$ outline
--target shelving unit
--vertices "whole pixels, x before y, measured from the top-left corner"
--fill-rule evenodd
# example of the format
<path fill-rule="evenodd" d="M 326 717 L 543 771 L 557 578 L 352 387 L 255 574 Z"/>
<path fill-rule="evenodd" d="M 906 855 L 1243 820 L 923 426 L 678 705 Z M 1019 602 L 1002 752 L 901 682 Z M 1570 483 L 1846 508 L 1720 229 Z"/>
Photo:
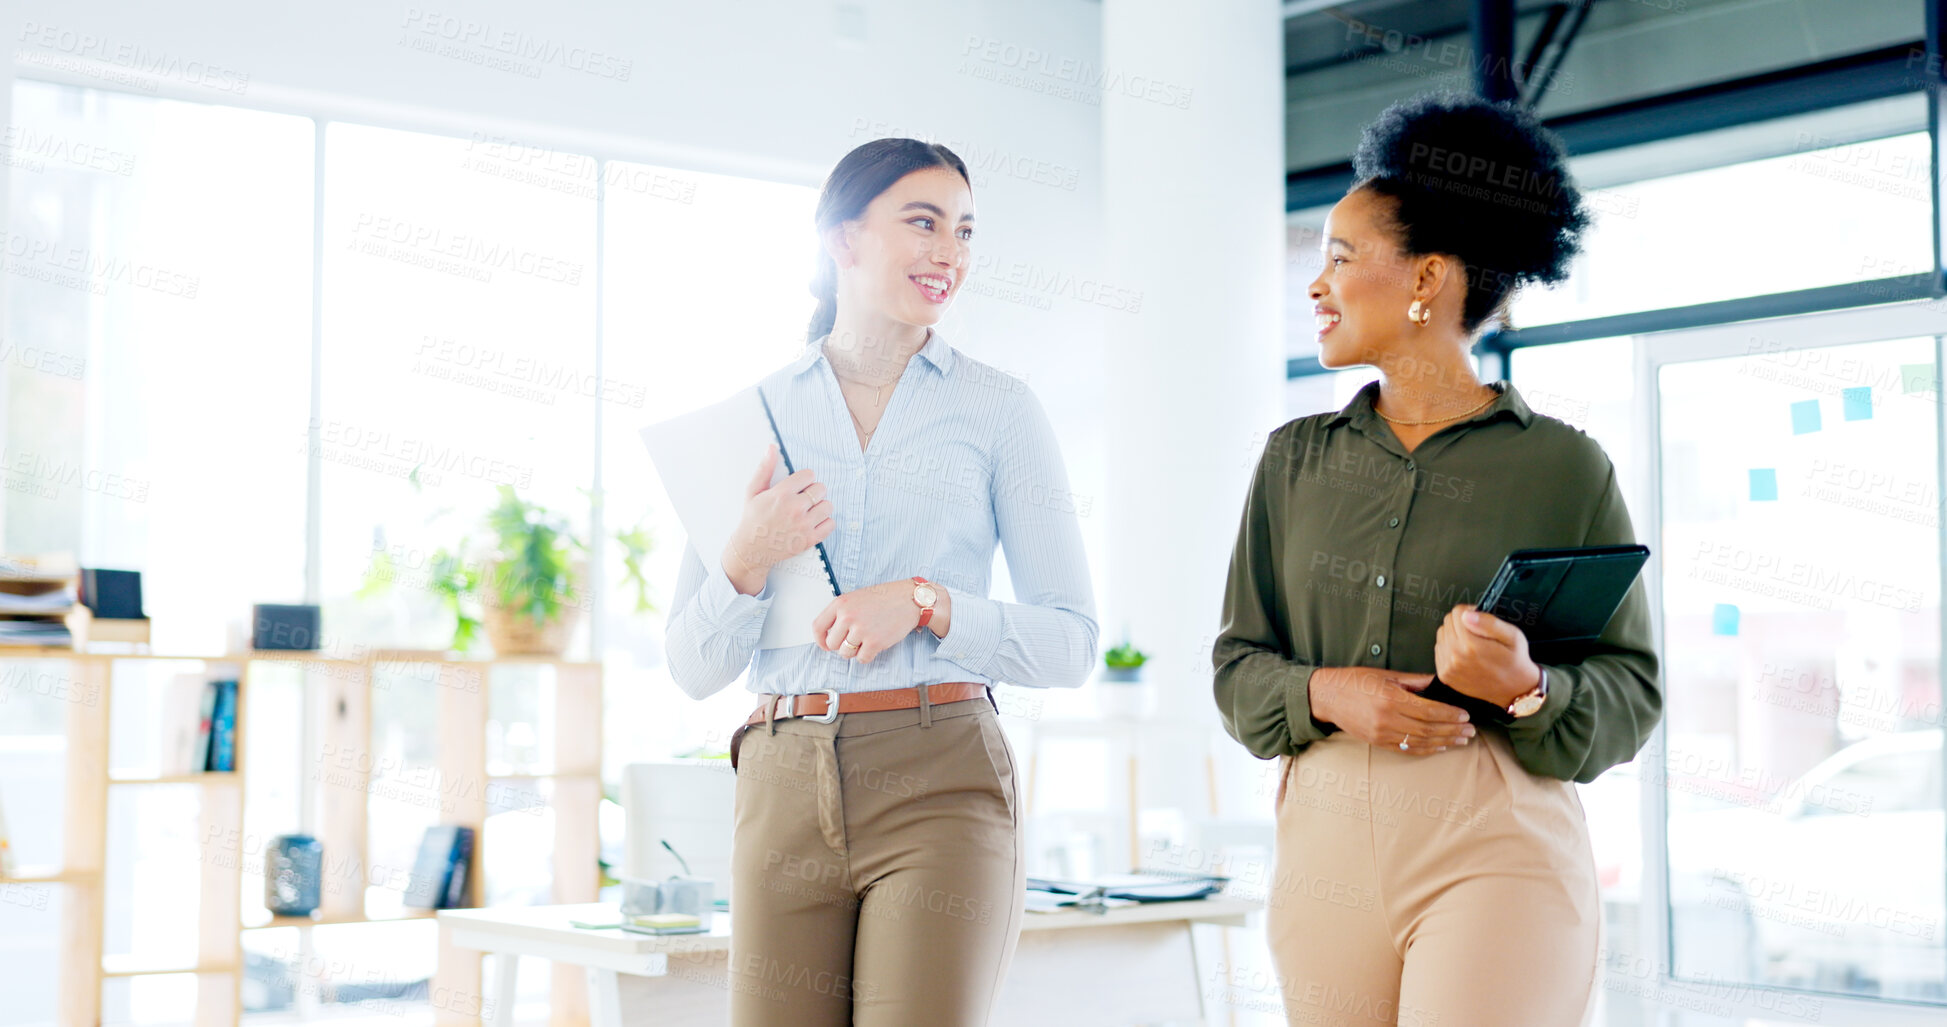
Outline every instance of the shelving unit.
<path fill-rule="evenodd" d="M 371 751 L 373 672 L 384 665 L 432 665 L 437 698 L 437 770 L 441 780 L 480 782 L 443 802 L 439 822 L 472 827 L 474 843 L 462 906 L 480 905 L 489 786 L 496 781 L 548 782 L 554 818 L 552 902 L 594 902 L 598 889 L 602 673 L 598 663 L 525 656 L 472 661 L 434 652 L 381 650 L 355 661 L 295 651 L 256 651 L 218 656 L 96 653 L 41 647 L 0 647 L 0 661 L 63 660 L 71 669 L 66 717 L 66 810 L 62 865 L 21 867 L 0 883 L 59 886 L 66 896 L 59 955 L 59 1016 L 62 1024 L 99 1024 L 104 980 L 160 974 L 197 973 L 196 1027 L 236 1026 L 242 1015 L 244 931 L 430 919 L 432 911 L 402 908 L 375 913 L 367 910 L 369 766 L 334 769 L 332 787 L 319 788 L 316 835 L 328 854 L 357 853 L 353 887 L 325 888 L 315 915 L 243 922 L 244 857 L 210 840 L 243 838 L 245 780 L 251 741 L 247 730 L 252 671 L 272 663 L 322 671 L 314 694 L 318 752 Z M 194 787 L 201 790 L 196 836 L 201 849 L 195 960 L 165 963 L 104 952 L 108 812 L 110 788 Z M 135 661 L 195 662 L 239 667 L 234 771 L 160 775 L 111 774 L 109 741 L 115 664 Z M 492 670 L 509 665 L 546 665 L 554 669 L 554 770 L 546 773 L 488 774 L 486 732 Z M 433 987 L 436 1024 L 477 1024 L 483 994 L 481 952 L 448 946 L 441 940 Z M 554 976 L 554 1023 L 587 1022 L 586 993 L 580 967 L 560 966 Z"/>

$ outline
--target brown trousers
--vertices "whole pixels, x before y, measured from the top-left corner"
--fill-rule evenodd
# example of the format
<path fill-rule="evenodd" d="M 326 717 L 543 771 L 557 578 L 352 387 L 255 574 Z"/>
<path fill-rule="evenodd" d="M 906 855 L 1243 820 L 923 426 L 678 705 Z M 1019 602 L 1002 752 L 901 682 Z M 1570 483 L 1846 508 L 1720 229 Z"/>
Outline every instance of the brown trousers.
<path fill-rule="evenodd" d="M 796 717 L 754 726 L 742 737 L 738 759 L 730 905 L 732 928 L 728 978 L 734 1027 L 984 1026 L 1015 948 L 1023 909 L 1025 870 L 1019 825 L 1020 793 L 1013 755 L 990 701 L 972 700 L 919 709 L 842 714 L 830 725 Z"/>
<path fill-rule="evenodd" d="M 1576 1027 L 1593 1013 L 1601 910 L 1585 814 L 1572 783 L 1533 775 L 1519 765 L 1504 732 L 1486 726 L 1471 744 L 1430 755 L 1410 755 L 1334 733 L 1286 761 L 1279 791 L 1274 879 L 1268 890 L 1267 934 L 1289 1023 L 1397 1024 L 1408 1027 Z"/>

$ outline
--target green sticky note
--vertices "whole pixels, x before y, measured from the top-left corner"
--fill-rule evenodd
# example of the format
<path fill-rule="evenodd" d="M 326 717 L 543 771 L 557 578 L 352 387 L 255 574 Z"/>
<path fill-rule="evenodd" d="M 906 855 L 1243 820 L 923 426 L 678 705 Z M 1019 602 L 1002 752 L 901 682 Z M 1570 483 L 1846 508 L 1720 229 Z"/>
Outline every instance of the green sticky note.
<path fill-rule="evenodd" d="M 1931 363 L 1900 365 L 1903 394 L 1932 393 L 1937 391 L 1935 368 Z"/>

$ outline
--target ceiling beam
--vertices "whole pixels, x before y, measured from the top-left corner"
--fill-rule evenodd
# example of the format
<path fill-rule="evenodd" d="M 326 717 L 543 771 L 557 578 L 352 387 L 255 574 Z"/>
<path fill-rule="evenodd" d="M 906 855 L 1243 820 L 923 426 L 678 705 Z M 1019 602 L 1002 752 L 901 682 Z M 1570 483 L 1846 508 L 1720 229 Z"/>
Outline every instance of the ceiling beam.
<path fill-rule="evenodd" d="M 1515 19 L 1514 0 L 1472 0 L 1469 23 L 1472 46 L 1473 82 L 1475 95 L 1493 102 L 1503 102 L 1518 99 L 1515 70 L 1514 25 Z"/>
<path fill-rule="evenodd" d="M 1747 77 L 1708 84 L 1545 120 L 1560 137 L 1571 155 L 1581 155 L 1915 92 L 1925 85 L 1916 71 L 1916 54 L 1925 57 L 1924 40 Z M 1352 183 L 1352 165 L 1349 161 L 1287 172 L 1287 212 L 1336 202 Z"/>

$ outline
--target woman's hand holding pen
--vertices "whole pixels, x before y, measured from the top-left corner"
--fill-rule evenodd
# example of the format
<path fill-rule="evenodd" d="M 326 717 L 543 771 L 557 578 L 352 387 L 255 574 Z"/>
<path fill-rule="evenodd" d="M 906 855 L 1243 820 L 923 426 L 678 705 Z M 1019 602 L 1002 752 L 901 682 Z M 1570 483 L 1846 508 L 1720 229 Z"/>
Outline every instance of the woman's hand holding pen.
<path fill-rule="evenodd" d="M 897 644 L 917 628 L 921 610 L 913 600 L 914 581 L 910 578 L 903 578 L 855 590 L 837 597 L 813 620 L 814 637 L 821 648 L 868 664 L 880 652 Z M 943 639 L 949 630 L 951 611 L 950 592 L 937 582 L 933 582 L 936 598 L 927 629 Z"/>
<path fill-rule="evenodd" d="M 779 456 L 777 445 L 770 444 L 747 488 L 742 518 L 720 557 L 727 576 L 741 594 L 755 595 L 762 591 L 771 566 L 823 541 L 835 528 L 832 503 L 825 499 L 826 486 L 816 481 L 811 469 L 801 469 L 770 485 Z"/>
<path fill-rule="evenodd" d="M 1310 675 L 1308 691 L 1311 717 L 1318 721 L 1336 725 L 1339 729 L 1371 745 L 1399 749 L 1410 754 L 1431 754 L 1455 745 L 1466 745 L 1476 732 L 1463 709 L 1416 695 L 1434 676 L 1368 667 L 1315 668 Z"/>
<path fill-rule="evenodd" d="M 1436 634 L 1435 663 L 1439 679 L 1454 690 L 1504 707 L 1536 687 L 1541 676 L 1540 667 L 1530 657 L 1526 637 L 1518 626 L 1464 603 L 1451 609 Z"/>

